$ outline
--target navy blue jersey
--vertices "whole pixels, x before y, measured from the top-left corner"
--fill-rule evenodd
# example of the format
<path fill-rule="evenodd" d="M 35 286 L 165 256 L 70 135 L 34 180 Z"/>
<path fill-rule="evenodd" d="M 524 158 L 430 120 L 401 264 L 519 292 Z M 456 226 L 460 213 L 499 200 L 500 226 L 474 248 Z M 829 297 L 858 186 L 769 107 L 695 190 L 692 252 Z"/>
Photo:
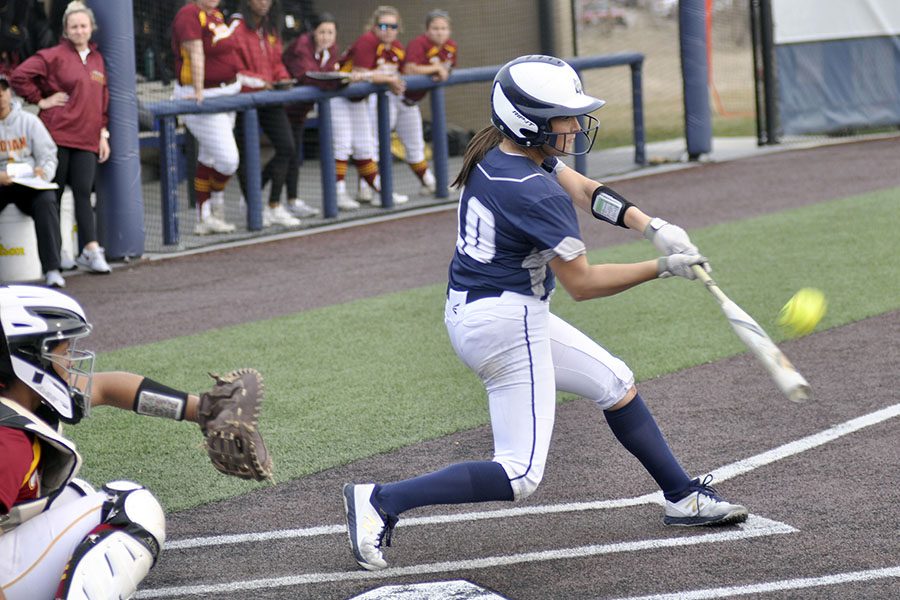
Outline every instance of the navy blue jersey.
<path fill-rule="evenodd" d="M 507 154 L 494 147 L 473 169 L 462 191 L 458 213 L 458 234 L 455 253 L 449 268 L 450 287 L 457 290 L 513 291 L 521 294 L 546 298 L 555 288 L 555 279 L 547 264 L 557 256 L 568 261 L 585 252 L 573 203 L 556 179 L 556 175 L 548 173 L 526 156 Z"/>

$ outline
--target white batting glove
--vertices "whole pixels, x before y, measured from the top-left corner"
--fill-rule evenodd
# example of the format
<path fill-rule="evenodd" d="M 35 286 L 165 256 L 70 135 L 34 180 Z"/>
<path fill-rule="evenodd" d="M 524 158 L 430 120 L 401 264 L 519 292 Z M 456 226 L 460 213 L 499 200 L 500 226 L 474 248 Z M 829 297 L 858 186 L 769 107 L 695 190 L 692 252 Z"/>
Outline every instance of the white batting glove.
<path fill-rule="evenodd" d="M 702 265 L 706 263 L 707 259 L 703 256 L 699 254 L 671 254 L 671 255 L 658 258 L 657 266 L 658 278 L 666 278 L 674 276 L 682 277 L 691 280 L 697 279 L 692 267 L 694 265 Z"/>
<path fill-rule="evenodd" d="M 683 254 L 693 255 L 699 253 L 699 249 L 693 244 L 685 230 L 660 218 L 652 218 L 643 233 L 644 237 L 652 242 L 659 252 L 664 255 Z M 703 267 L 706 272 L 712 272 L 709 263 L 704 259 Z"/>

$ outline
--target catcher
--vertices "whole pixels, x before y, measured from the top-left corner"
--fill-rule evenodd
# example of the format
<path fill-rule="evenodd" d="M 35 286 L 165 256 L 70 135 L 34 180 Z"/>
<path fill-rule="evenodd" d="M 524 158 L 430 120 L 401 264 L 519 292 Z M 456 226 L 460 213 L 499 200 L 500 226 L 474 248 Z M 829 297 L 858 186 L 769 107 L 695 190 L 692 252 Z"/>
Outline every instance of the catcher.
<path fill-rule="evenodd" d="M 97 491 L 76 476 L 82 460 L 73 442 L 62 436 L 60 423 L 75 423 L 89 414 L 91 406 L 106 405 L 132 410 L 139 414 L 198 422 L 206 440 L 206 447 L 214 466 L 221 472 L 247 479 L 272 479 L 272 462 L 256 426 L 264 388 L 259 372 L 245 368 L 215 379 L 211 390 L 198 396 L 181 392 L 141 376 L 122 372 L 93 373 L 94 354 L 79 347 L 92 328 L 78 302 L 62 293 L 43 287 L 13 285 L 0 287 L 0 453 L 0 600 L 65 598 L 70 599 L 130 598 L 156 561 L 165 539 L 165 519 L 161 505 L 145 487 L 129 481 L 113 481 Z"/>

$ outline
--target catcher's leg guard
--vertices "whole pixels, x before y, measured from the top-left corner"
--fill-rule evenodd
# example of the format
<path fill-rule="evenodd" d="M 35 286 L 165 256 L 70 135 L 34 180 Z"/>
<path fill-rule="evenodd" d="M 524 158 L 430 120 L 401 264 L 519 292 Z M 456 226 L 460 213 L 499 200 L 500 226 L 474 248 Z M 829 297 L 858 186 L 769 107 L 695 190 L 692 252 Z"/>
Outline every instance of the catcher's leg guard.
<path fill-rule="evenodd" d="M 73 478 L 68 482 L 67 486 L 77 491 L 80 496 L 83 497 L 93 493 L 96 491 L 94 487 L 91 484 L 84 480 L 79 478 Z"/>
<path fill-rule="evenodd" d="M 110 598 L 129 598 L 133 596 L 139 584 L 155 563 L 165 539 L 165 520 L 162 508 L 154 496 L 140 485 L 126 481 L 115 481 L 102 486 L 108 497 L 102 508 L 102 522 L 76 548 L 64 571 L 56 596 L 57 600 L 96 600 Z"/>

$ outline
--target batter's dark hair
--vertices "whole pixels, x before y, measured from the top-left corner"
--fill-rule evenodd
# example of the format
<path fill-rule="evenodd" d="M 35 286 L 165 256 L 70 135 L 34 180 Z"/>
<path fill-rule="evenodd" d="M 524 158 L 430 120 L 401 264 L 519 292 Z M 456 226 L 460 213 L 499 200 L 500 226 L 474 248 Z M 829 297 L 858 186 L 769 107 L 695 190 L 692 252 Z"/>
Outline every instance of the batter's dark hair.
<path fill-rule="evenodd" d="M 504 136 L 495 126 L 491 125 L 486 127 L 474 135 L 467 146 L 464 154 L 463 165 L 459 173 L 451 186 L 458 188 L 465 184 L 471 172 L 490 150 L 499 145 Z"/>

